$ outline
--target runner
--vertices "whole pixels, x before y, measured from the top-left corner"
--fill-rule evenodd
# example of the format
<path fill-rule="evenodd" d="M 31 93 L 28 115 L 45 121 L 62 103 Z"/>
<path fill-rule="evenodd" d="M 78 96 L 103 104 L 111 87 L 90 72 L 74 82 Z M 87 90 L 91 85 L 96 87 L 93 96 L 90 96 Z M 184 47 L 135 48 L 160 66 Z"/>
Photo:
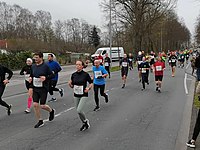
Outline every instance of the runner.
<path fill-rule="evenodd" d="M 33 89 L 33 103 L 36 117 L 38 121 L 38 122 L 34 127 L 34 128 L 38 128 L 43 126 L 44 124 L 42 117 L 41 118 L 40 108 L 45 110 L 49 112 L 49 121 L 51 121 L 54 119 L 55 111 L 55 110 L 46 105 L 46 101 L 49 88 L 49 82 L 54 76 L 54 75 L 47 64 L 43 62 L 43 53 L 39 52 L 34 54 L 35 63 L 31 68 L 31 72 L 30 76 L 29 81 L 32 85 Z"/>
<path fill-rule="evenodd" d="M 188 61 L 190 56 L 190 52 L 187 48 L 185 51 L 186 63 L 187 65 L 188 63 Z"/>
<path fill-rule="evenodd" d="M 128 59 L 126 54 L 124 54 L 124 58 L 120 61 L 121 73 L 123 83 L 122 88 L 125 88 L 126 81 L 128 73 L 129 67 L 129 63 L 130 65 L 129 59 Z"/>
<path fill-rule="evenodd" d="M 130 52 L 128 56 L 129 62 L 129 66 L 130 70 L 133 70 L 133 56 Z"/>
<path fill-rule="evenodd" d="M 148 81 L 149 73 L 150 66 L 148 60 L 147 62 L 145 57 L 143 57 L 143 61 L 140 65 L 140 70 L 142 77 L 142 84 L 143 88 L 142 86 L 142 92 L 145 88 L 145 84 L 146 82 L 149 86 L 149 79 Z"/>
<path fill-rule="evenodd" d="M 106 56 L 104 60 L 104 64 L 105 68 L 109 75 L 109 79 L 111 77 L 110 73 L 111 59 L 108 57 L 108 53 L 106 53 Z"/>
<path fill-rule="evenodd" d="M 153 71 L 153 65 L 155 62 L 155 53 L 152 51 L 151 50 L 150 57 L 150 67 L 152 73 Z"/>
<path fill-rule="evenodd" d="M 175 52 L 172 52 L 171 56 L 169 58 L 170 64 L 172 71 L 172 77 L 176 76 L 175 75 L 175 71 L 177 58 L 175 54 Z"/>
<path fill-rule="evenodd" d="M 141 82 L 141 71 L 140 73 L 139 69 L 140 71 L 139 66 L 140 65 L 143 59 L 143 56 L 141 51 L 139 51 L 138 54 L 136 61 L 137 61 L 138 72 L 139 82 Z"/>
<path fill-rule="evenodd" d="M 155 78 L 156 84 L 156 92 L 157 90 L 160 94 L 161 90 L 161 86 L 163 78 L 163 72 L 165 69 L 165 63 L 163 62 L 162 61 L 161 57 L 158 57 L 158 60 L 155 62 L 154 67 Z"/>
<path fill-rule="evenodd" d="M 108 77 L 108 74 L 104 67 L 100 65 L 100 61 L 99 60 L 95 60 L 94 63 L 95 67 L 94 65 L 92 69 L 93 71 L 94 76 L 93 74 L 94 91 L 94 94 L 96 106 L 94 109 L 94 111 L 96 111 L 100 110 L 99 103 L 98 91 L 100 88 L 100 92 L 101 96 L 103 96 L 105 98 L 105 102 L 108 103 L 109 99 L 108 101 L 108 96 L 105 92 L 105 79 L 104 79 L 107 75 Z"/>
<path fill-rule="evenodd" d="M 80 127 L 80 131 L 82 131 L 86 130 L 90 128 L 89 120 L 86 117 L 84 112 L 83 111 L 84 108 L 88 98 L 88 93 L 89 91 L 92 87 L 92 80 L 87 72 L 83 71 L 84 66 L 85 66 L 84 62 L 80 61 L 77 61 L 76 63 L 76 67 L 77 71 L 76 72 L 72 74 L 71 79 L 69 82 L 69 86 L 74 89 L 74 96 L 75 106 L 81 121 L 82 121 L 83 124 L 81 128 Z M 88 88 L 87 86 L 87 81 L 89 84 Z"/>
<path fill-rule="evenodd" d="M 0 105 L 6 107 L 7 109 L 7 113 L 10 117 L 11 111 L 12 113 L 11 109 L 12 105 L 11 104 L 7 104 L 6 102 L 2 100 L 2 96 L 5 90 L 6 86 L 9 82 L 9 81 L 11 78 L 13 74 L 13 72 L 9 69 L 8 68 L 1 65 L 0 66 Z M 7 78 L 6 79 L 6 74 L 8 74 Z"/>
<path fill-rule="evenodd" d="M 180 55 L 180 67 L 183 68 L 184 68 L 185 57 L 184 52 L 181 52 Z"/>
<path fill-rule="evenodd" d="M 28 113 L 30 113 L 30 109 L 32 104 L 32 101 L 33 89 L 29 87 L 32 85 L 29 83 L 29 79 L 31 71 L 31 67 L 33 62 L 31 58 L 27 58 L 26 62 L 26 66 L 23 67 L 20 72 L 20 75 L 24 75 L 25 79 L 25 84 L 28 91 L 27 107 L 25 111 L 23 112 Z"/>
<path fill-rule="evenodd" d="M 192 59 L 190 60 L 192 69 L 192 76 L 194 74 L 195 66 L 196 57 L 193 53 Z"/>
<path fill-rule="evenodd" d="M 59 92 L 61 97 L 63 97 L 64 93 L 64 89 L 62 88 L 60 89 L 56 88 L 56 87 L 58 80 L 58 71 L 59 73 L 62 69 L 58 62 L 54 61 L 54 57 L 53 54 L 48 54 L 48 63 L 47 63 L 51 70 L 55 76 L 55 77 L 50 80 L 49 90 L 49 94 L 52 96 L 50 100 L 49 101 L 49 102 L 58 100 L 53 96 L 53 92 L 55 91 Z"/>

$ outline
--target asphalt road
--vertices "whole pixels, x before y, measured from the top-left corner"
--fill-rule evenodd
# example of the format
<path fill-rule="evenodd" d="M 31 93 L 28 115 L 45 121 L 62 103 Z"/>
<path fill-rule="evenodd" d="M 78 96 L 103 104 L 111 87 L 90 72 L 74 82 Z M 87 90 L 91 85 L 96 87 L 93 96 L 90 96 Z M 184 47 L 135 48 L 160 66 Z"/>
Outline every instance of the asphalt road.
<path fill-rule="evenodd" d="M 72 90 L 68 87 L 66 81 L 70 80 L 70 74 L 74 70 L 67 71 L 61 74 L 60 83 L 59 87 L 64 88 L 65 92 L 64 97 L 61 98 L 58 93 L 54 94 L 59 98 L 57 102 L 48 103 L 51 107 L 56 109 L 56 117 L 54 121 L 50 122 L 46 121 L 44 127 L 37 129 L 32 128 L 37 123 L 33 111 L 29 114 L 24 114 L 27 96 L 25 92 L 25 88 L 23 82 L 23 78 L 16 76 L 7 88 L 4 98 L 7 102 L 13 104 L 13 112 L 11 116 L 7 116 L 6 112 L 4 108 L 0 108 L 0 150 L 95 150 L 169 150 L 174 150 L 178 143 L 183 143 L 180 140 L 180 130 L 183 124 L 184 112 L 188 112 L 184 109 L 191 111 L 192 108 L 186 107 L 193 77 L 189 76 L 185 76 L 185 69 L 178 69 L 175 78 L 172 78 L 169 68 L 165 71 L 162 93 L 155 92 L 155 87 L 153 74 L 150 74 L 150 84 L 145 91 L 141 91 L 141 85 L 138 81 L 136 67 L 134 70 L 129 72 L 128 81 L 125 89 L 121 89 L 121 81 L 120 72 L 112 72 L 112 79 L 107 79 L 107 85 L 106 89 L 110 100 L 108 104 L 105 104 L 104 99 L 101 97 L 101 109 L 97 112 L 93 112 L 94 106 L 93 92 L 91 90 L 85 110 L 88 119 L 90 120 L 91 128 L 84 132 L 80 132 L 81 123 L 74 107 Z M 44 119 L 48 118 L 48 112 L 41 111 Z"/>

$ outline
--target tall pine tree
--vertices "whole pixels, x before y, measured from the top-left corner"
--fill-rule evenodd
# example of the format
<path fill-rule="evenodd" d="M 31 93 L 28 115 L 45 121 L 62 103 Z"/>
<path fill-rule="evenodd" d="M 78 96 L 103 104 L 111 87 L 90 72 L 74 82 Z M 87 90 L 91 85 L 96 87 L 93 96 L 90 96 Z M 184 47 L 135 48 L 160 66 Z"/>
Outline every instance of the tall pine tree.
<path fill-rule="evenodd" d="M 97 28 L 94 26 L 92 31 L 91 32 L 89 36 L 89 44 L 93 45 L 96 49 L 97 47 L 100 43 L 100 38 L 97 31 Z"/>

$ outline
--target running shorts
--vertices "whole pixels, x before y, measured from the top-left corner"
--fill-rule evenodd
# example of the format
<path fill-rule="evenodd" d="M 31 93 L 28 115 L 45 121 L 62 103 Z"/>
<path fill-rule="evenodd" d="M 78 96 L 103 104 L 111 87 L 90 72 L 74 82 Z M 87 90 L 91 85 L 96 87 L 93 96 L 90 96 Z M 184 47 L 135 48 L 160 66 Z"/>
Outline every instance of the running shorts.
<path fill-rule="evenodd" d="M 163 80 L 163 76 L 161 75 L 157 76 L 155 76 L 155 81 L 162 81 Z"/>
<path fill-rule="evenodd" d="M 45 105 L 46 103 L 46 102 L 48 91 L 46 88 L 34 88 L 33 91 L 33 102 L 40 103 L 40 105 Z"/>

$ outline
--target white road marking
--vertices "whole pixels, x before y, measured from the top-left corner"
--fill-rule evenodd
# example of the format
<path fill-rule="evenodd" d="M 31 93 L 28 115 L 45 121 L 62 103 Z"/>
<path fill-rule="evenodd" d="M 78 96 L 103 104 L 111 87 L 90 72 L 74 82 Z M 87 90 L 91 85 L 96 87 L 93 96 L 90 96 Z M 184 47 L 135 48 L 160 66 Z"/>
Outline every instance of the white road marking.
<path fill-rule="evenodd" d="M 187 70 L 190 64 L 189 62 L 186 67 L 186 71 Z"/>
<path fill-rule="evenodd" d="M 187 73 L 185 73 L 184 84 L 185 92 L 188 96 L 188 94 L 187 81 Z"/>
<path fill-rule="evenodd" d="M 58 117 L 65 113 L 70 111 L 74 109 L 76 107 L 72 107 L 59 113 L 54 116 L 57 117 Z M 42 120 L 45 122 L 49 121 L 49 119 L 44 119 L 46 120 Z"/>

